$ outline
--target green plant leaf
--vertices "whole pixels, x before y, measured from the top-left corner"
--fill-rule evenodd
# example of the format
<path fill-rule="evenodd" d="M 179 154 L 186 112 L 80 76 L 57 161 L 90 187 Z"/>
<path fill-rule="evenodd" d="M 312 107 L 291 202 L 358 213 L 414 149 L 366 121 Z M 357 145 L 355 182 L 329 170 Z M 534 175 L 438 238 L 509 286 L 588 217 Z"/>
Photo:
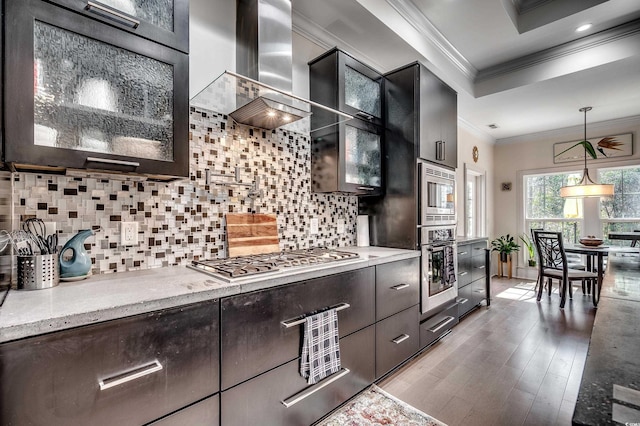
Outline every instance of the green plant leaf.
<path fill-rule="evenodd" d="M 574 145 L 555 155 L 554 158 L 574 148 L 579 145 L 582 145 L 587 152 L 592 158 L 592 159 L 596 159 L 597 155 L 595 150 L 592 144 L 588 141 L 584 140 L 584 141 L 579 142 Z"/>

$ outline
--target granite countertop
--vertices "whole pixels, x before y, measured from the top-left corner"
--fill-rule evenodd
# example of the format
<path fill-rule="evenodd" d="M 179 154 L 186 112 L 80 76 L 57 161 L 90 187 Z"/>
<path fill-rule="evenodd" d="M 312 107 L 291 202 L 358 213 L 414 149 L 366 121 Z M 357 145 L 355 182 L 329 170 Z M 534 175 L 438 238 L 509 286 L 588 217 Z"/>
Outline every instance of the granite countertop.
<path fill-rule="evenodd" d="M 640 263 L 637 256 L 631 257 L 611 257 L 605 277 L 592 332 L 586 361 L 573 418 L 573 425 L 596 425 L 640 423 L 640 364 L 638 353 L 640 346 Z"/>
<path fill-rule="evenodd" d="M 84 281 L 66 282 L 49 289 L 30 291 L 9 290 L 0 309 L 0 343 L 46 333 L 192 303 L 229 296 L 376 265 L 421 256 L 419 251 L 372 247 L 346 247 L 338 249 L 358 253 L 360 258 L 339 262 L 324 264 L 298 270 L 294 268 L 247 278 L 228 283 L 203 273 L 181 266 L 169 267 L 94 276 Z"/>

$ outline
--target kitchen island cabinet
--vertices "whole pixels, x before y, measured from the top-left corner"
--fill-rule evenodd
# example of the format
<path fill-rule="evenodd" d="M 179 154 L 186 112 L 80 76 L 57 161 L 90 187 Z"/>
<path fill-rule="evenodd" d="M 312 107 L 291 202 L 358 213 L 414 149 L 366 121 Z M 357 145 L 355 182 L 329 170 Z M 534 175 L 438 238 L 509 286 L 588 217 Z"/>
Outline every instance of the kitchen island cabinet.
<path fill-rule="evenodd" d="M 218 392 L 219 388 L 218 300 L 207 302 L 179 307 L 11 342 L 0 345 L 0 424 L 9 426 L 30 425 L 140 425 L 153 421 Z M 211 421 L 217 417 L 217 410 L 204 410 Z"/>
<path fill-rule="evenodd" d="M 486 287 L 489 278 L 486 276 L 489 269 L 486 260 L 487 238 L 459 239 L 457 244 L 458 256 L 458 296 L 457 300 L 459 308 L 459 315 L 461 318 L 470 312 L 488 297 Z"/>

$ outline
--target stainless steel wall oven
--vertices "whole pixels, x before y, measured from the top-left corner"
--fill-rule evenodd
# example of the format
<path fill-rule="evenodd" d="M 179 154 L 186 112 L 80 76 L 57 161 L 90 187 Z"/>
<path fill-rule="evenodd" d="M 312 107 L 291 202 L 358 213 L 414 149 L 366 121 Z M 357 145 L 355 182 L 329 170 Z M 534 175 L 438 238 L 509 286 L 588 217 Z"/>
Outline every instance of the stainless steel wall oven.
<path fill-rule="evenodd" d="M 458 293 L 457 278 L 457 248 L 455 239 L 456 229 L 455 224 L 454 225 L 421 227 L 422 275 L 421 280 L 421 313 L 426 313 L 451 300 L 456 298 Z"/>

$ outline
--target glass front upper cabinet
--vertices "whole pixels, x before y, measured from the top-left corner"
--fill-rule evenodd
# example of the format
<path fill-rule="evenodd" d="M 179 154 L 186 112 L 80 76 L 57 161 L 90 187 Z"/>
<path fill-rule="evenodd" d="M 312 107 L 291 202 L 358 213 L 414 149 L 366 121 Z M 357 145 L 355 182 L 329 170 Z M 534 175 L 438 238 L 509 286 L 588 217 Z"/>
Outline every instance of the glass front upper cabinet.
<path fill-rule="evenodd" d="M 384 78 L 381 74 L 341 50 L 335 48 L 309 62 L 310 79 L 312 83 L 310 87 L 311 100 L 344 112 L 377 125 L 382 125 L 382 94 Z"/>
<path fill-rule="evenodd" d="M 22 100 L 6 110 L 4 160 L 16 164 L 51 167 L 106 170 L 180 177 L 188 175 L 188 58 L 185 54 L 86 18 L 78 14 L 38 0 L 7 3 L 6 48 L 8 57 L 21 59 L 6 62 L 5 105 L 11 105 L 11 99 Z"/>
<path fill-rule="evenodd" d="M 83 14 L 122 29 L 181 51 L 188 53 L 189 44 L 188 33 L 188 24 L 189 4 L 188 0 L 49 0 Z"/>
<path fill-rule="evenodd" d="M 371 193 L 376 192 L 380 189 L 382 182 L 381 151 L 381 135 L 373 129 L 358 125 L 352 121 L 344 125 L 344 180 L 345 184 L 355 187 L 356 192 Z"/>

